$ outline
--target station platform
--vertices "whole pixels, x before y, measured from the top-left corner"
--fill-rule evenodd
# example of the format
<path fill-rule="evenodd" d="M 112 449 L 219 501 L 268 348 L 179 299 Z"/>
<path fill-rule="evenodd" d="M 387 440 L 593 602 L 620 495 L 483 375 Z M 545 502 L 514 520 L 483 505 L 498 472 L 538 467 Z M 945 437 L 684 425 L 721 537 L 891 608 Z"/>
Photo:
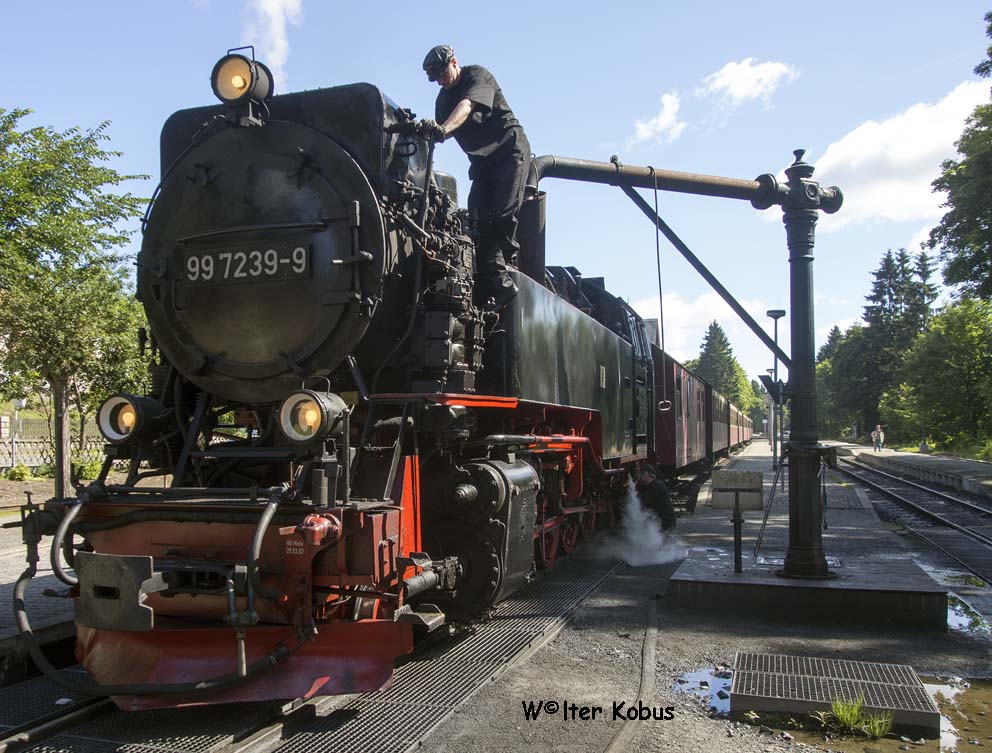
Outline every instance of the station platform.
<path fill-rule="evenodd" d="M 838 455 L 854 457 L 861 462 L 884 471 L 895 473 L 992 499 L 992 463 L 947 456 L 895 451 L 886 449 L 876 452 L 869 446 L 837 443 L 828 444 L 836 444 Z"/>
<path fill-rule="evenodd" d="M 20 529 L 0 529 L 0 686 L 23 679 L 27 672 L 29 660 L 18 634 L 13 614 L 13 592 L 16 581 L 26 567 L 25 555 Z M 75 627 L 73 621 L 73 600 L 43 596 L 45 589 L 64 591 L 68 588 L 53 575 L 47 560 L 47 548 L 40 552 L 39 572 L 30 585 L 26 597 L 26 604 L 35 634 L 42 646 L 59 643 L 75 636 Z M 0 523 L 16 520 L 18 515 L 14 512 L 0 515 Z"/>
<path fill-rule="evenodd" d="M 823 546 L 833 578 L 809 580 L 779 577 L 775 572 L 782 568 L 788 544 L 788 478 L 785 472 L 776 489 L 760 550 L 753 554 L 763 515 L 759 510 L 744 514 L 742 574 L 735 573 L 732 510 L 712 509 L 708 482 L 701 490 L 693 516 L 679 520 L 678 532 L 688 545 L 688 556 L 672 576 L 669 591 L 673 607 L 720 610 L 726 614 L 745 613 L 801 621 L 870 623 L 883 622 L 947 630 L 947 590 L 930 578 L 913 560 L 911 552 L 901 538 L 885 528 L 866 495 L 848 482 L 838 471 L 826 471 L 827 504 Z M 760 438 L 731 459 L 726 468 L 738 471 L 762 472 L 765 508 L 771 495 L 774 476 L 770 445 Z"/>

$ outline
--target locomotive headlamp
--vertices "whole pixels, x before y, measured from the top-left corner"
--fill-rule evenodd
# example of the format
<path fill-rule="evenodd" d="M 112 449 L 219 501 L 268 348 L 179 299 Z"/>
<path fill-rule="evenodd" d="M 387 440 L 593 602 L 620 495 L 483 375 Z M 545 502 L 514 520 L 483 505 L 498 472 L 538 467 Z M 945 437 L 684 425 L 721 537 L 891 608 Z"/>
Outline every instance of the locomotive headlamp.
<path fill-rule="evenodd" d="M 119 444 L 129 441 L 156 427 L 159 417 L 164 413 L 164 407 L 157 401 L 151 398 L 141 397 L 125 394 L 116 394 L 104 401 L 97 414 L 98 428 L 105 438 L 111 442 Z"/>
<path fill-rule="evenodd" d="M 305 444 L 343 430 L 344 425 L 342 418 L 349 408 L 343 399 L 334 393 L 308 390 L 301 390 L 293 393 L 283 401 L 279 411 L 279 427 L 283 434 L 294 443 Z"/>
<path fill-rule="evenodd" d="M 216 96 L 225 104 L 236 105 L 249 101 L 264 102 L 273 94 L 273 79 L 270 70 L 262 63 L 239 54 L 228 54 L 215 64 L 211 77 L 211 86 Z"/>

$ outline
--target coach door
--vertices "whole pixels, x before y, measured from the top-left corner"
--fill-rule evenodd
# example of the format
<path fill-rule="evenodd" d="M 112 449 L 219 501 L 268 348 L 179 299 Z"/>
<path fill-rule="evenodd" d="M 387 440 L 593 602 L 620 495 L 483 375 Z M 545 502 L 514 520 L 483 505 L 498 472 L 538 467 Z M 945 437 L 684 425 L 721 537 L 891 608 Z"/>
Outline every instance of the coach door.
<path fill-rule="evenodd" d="M 628 318 L 633 341 L 635 382 L 634 389 L 633 427 L 635 454 L 640 455 L 646 454 L 654 427 L 653 414 L 651 407 L 651 397 L 654 382 L 652 361 L 646 333 L 642 322 L 639 318 L 628 313 Z"/>

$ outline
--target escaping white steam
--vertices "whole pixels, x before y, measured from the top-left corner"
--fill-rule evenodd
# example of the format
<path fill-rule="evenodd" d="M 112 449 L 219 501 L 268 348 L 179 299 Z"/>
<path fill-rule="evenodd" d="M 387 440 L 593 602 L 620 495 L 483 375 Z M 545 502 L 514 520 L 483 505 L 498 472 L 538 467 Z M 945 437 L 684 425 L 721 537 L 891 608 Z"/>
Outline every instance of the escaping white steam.
<path fill-rule="evenodd" d="M 664 564 L 683 559 L 687 556 L 687 549 L 674 533 L 666 533 L 661 530 L 661 522 L 653 512 L 643 509 L 633 479 L 628 481 L 623 523 L 618 536 L 614 536 L 605 546 L 602 551 L 604 556 L 620 559 L 635 567 Z"/>
<path fill-rule="evenodd" d="M 288 32 L 288 25 L 300 25 L 303 19 L 303 0 L 248 0 L 245 7 L 243 21 L 243 38 L 246 44 L 255 44 L 258 58 L 269 67 L 275 80 L 276 93 L 285 93 L 287 86 L 286 66 L 290 51 Z"/>

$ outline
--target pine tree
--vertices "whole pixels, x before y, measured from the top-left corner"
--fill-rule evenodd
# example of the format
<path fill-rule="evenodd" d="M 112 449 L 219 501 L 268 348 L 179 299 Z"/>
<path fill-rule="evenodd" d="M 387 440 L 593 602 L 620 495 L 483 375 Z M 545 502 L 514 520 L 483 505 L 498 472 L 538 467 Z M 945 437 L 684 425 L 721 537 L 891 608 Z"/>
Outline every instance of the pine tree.
<path fill-rule="evenodd" d="M 830 331 L 826 342 L 821 347 L 818 352 L 816 359 L 817 364 L 821 363 L 829 359 L 833 356 L 840 344 L 843 338 L 843 334 L 838 326 L 834 325 Z"/>
<path fill-rule="evenodd" d="M 862 427 L 875 425 L 879 419 L 878 408 L 883 395 L 902 381 L 901 372 L 904 356 L 925 327 L 936 295 L 935 286 L 930 282 L 932 267 L 929 258 L 924 253 L 914 257 L 901 248 L 898 252 L 887 250 L 873 276 L 871 291 L 866 300 L 863 317 L 868 326 L 850 329 L 840 340 L 824 345 L 818 357 L 818 363 L 831 362 L 831 367 L 822 370 L 821 385 L 829 393 L 822 396 L 825 402 L 830 402 L 835 412 L 856 422 Z"/>
<path fill-rule="evenodd" d="M 744 370 L 734 356 L 729 340 L 716 320 L 710 323 L 703 341 L 699 357 L 695 361 L 693 371 L 711 384 L 718 391 L 743 411 L 748 412 L 760 398 L 754 392 Z"/>
<path fill-rule="evenodd" d="M 700 349 L 696 373 L 724 395 L 729 397 L 731 390 L 736 388 L 736 375 L 733 367 L 735 362 L 731 346 L 725 333 L 715 319 L 709 325 Z"/>

